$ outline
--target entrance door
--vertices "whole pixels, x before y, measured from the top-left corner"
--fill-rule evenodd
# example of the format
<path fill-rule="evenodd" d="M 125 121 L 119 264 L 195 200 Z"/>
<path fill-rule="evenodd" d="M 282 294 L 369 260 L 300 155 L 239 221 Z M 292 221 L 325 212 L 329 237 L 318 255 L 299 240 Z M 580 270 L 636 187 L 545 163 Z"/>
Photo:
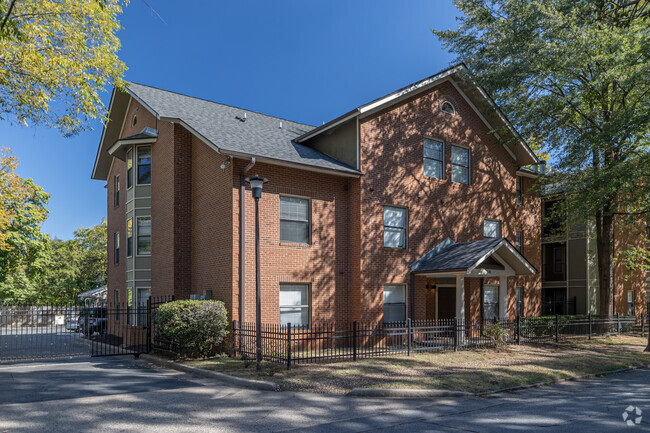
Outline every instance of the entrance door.
<path fill-rule="evenodd" d="M 437 287 L 438 297 L 438 319 L 452 319 L 455 317 L 456 309 L 456 291 L 455 287 Z"/>

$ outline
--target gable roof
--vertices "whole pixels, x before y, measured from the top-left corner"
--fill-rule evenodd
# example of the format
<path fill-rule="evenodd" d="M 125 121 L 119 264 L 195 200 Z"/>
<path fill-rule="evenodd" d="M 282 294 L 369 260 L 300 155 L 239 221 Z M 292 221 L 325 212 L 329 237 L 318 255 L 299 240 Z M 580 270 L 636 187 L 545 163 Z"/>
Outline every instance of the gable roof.
<path fill-rule="evenodd" d="M 300 143 L 305 142 L 355 117 L 362 118 L 427 90 L 445 81 L 450 81 L 486 125 L 493 131 L 497 126 L 503 126 L 505 133 L 510 137 L 502 137 L 495 131 L 495 136 L 500 140 L 508 152 L 519 161 L 519 165 L 535 164 L 539 162 L 537 157 L 496 104 L 482 87 L 478 86 L 465 64 L 460 63 L 429 77 L 406 86 L 358 107 L 322 125 L 308 131 L 295 140 Z"/>
<path fill-rule="evenodd" d="M 294 142 L 295 138 L 314 128 L 313 126 L 181 94 L 135 83 L 127 83 L 127 93 L 154 114 L 158 119 L 180 123 L 196 136 L 221 153 L 241 157 L 256 157 L 260 161 L 288 164 L 353 176 L 362 174 L 359 171 L 310 147 Z M 114 137 L 113 142 L 107 142 L 105 128 L 92 177 L 106 180 L 110 166 L 110 156 L 107 152 L 120 137 Z M 113 97 L 117 100 L 115 90 L 110 104 L 113 106 Z"/>
<path fill-rule="evenodd" d="M 493 238 L 461 243 L 455 243 L 449 238 L 425 254 L 419 259 L 410 265 L 411 271 L 416 272 L 469 272 L 491 257 L 495 253 L 500 253 L 510 266 L 515 270 L 517 275 L 534 274 L 538 272 L 505 238 Z"/>

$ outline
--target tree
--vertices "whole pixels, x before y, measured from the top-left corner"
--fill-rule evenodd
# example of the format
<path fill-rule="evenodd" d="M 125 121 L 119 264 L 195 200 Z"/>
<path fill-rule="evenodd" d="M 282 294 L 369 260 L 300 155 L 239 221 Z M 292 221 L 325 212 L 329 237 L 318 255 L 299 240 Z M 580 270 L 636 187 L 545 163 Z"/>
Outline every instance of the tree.
<path fill-rule="evenodd" d="M 121 44 L 115 33 L 121 28 L 117 19 L 122 11 L 121 0 L 1 0 L 0 5 L 0 119 L 7 115 L 24 124 L 29 120 L 57 128 L 65 135 L 71 135 L 86 127 L 90 120 L 104 115 L 105 108 L 98 94 L 111 82 L 118 87 L 123 87 L 122 76 L 126 68 L 117 55 Z"/>
<path fill-rule="evenodd" d="M 467 64 L 479 84 L 483 86 L 513 121 L 524 136 L 544 145 L 551 155 L 554 170 L 547 180 L 565 193 L 566 213 L 573 219 L 566 224 L 595 221 L 600 287 L 600 315 L 613 314 L 614 225 L 616 216 L 628 213 L 629 207 L 637 207 L 637 216 L 649 212 L 650 182 L 650 28 L 648 0 L 454 0 L 461 13 L 459 29 L 434 32 L 448 48 Z"/>
<path fill-rule="evenodd" d="M 29 277 L 38 270 L 38 259 L 46 250 L 47 238 L 41 231 L 41 225 L 47 217 L 48 212 L 46 206 L 49 196 L 41 187 L 37 185 L 30 179 L 23 179 L 16 174 L 17 160 L 5 149 L 0 149 L 0 283 L 3 283 L 9 274 L 18 271 Z"/>

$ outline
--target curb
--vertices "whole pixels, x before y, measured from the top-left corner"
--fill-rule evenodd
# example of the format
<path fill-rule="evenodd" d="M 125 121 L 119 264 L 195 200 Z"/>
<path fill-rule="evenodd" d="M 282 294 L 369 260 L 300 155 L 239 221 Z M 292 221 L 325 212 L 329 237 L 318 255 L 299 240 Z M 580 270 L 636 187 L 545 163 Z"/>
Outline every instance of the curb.
<path fill-rule="evenodd" d="M 421 398 L 444 397 L 470 397 L 475 395 L 470 392 L 455 391 L 434 389 L 392 389 L 370 388 L 354 388 L 347 394 L 348 396 L 365 397 L 377 397 L 400 398 Z"/>
<path fill-rule="evenodd" d="M 598 377 L 602 377 L 610 375 L 632 371 L 634 370 L 650 368 L 650 364 L 646 364 L 644 365 L 624 368 L 610 371 L 588 374 L 557 379 L 545 382 L 542 382 L 526 385 L 517 386 L 479 393 L 474 394 L 475 396 L 480 397 L 487 396 L 493 394 L 516 391 L 521 390 L 557 384 L 567 382 Z"/>
<path fill-rule="evenodd" d="M 277 383 L 241 378 L 214 371 L 207 370 L 178 363 L 147 354 L 141 354 L 139 358 L 159 366 L 173 369 L 209 378 L 219 380 L 234 385 L 242 387 L 266 391 L 280 391 L 280 387 Z"/>

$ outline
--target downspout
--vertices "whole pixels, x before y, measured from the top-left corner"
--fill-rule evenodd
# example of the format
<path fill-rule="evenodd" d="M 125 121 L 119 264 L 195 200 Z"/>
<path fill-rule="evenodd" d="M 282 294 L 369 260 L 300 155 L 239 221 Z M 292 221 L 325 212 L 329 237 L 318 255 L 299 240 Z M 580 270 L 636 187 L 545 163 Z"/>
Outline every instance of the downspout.
<path fill-rule="evenodd" d="M 410 305 L 408 317 L 412 320 L 414 320 L 414 307 L 415 301 L 414 303 L 415 293 L 415 275 L 412 270 L 410 273 L 410 301 L 409 303 Z"/>
<path fill-rule="evenodd" d="M 253 156 L 251 160 L 243 170 L 240 177 L 240 222 L 239 226 L 240 240 L 240 291 L 239 295 L 240 301 L 240 323 L 245 323 L 245 263 L 245 194 L 246 174 L 255 164 L 255 158 Z"/>

